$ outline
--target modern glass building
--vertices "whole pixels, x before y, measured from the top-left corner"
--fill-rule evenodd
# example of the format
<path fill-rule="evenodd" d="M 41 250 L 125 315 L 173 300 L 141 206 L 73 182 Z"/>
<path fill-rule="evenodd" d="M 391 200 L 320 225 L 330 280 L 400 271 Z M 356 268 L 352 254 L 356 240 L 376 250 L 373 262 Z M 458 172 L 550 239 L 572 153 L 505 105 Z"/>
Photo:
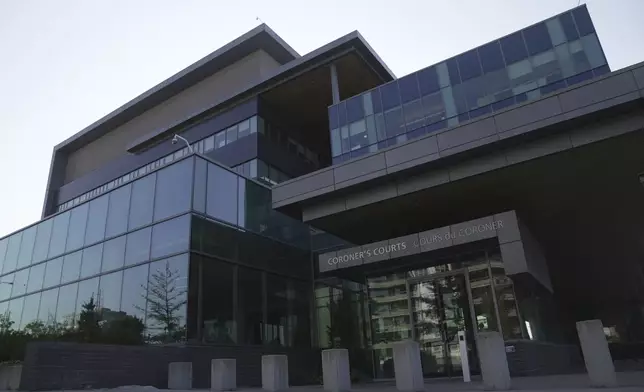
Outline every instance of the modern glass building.
<path fill-rule="evenodd" d="M 331 131 L 333 163 L 338 163 L 459 124 L 548 94 L 552 92 L 610 72 L 607 62 L 586 7 L 564 13 L 444 61 L 388 83 L 329 107 L 329 124 Z"/>
<path fill-rule="evenodd" d="M 385 379 L 393 377 L 393 343 L 410 338 L 420 343 L 425 376 L 460 377 L 462 364 L 456 335 L 465 332 L 472 371 L 478 372 L 477 337 L 480 332 L 497 331 L 505 338 L 512 375 L 568 373 L 581 363 L 574 322 L 600 318 L 615 356 L 644 342 L 643 198 L 639 175 L 644 172 L 643 64 L 611 72 L 586 6 L 581 6 L 409 75 L 397 79 L 357 31 L 303 56 L 263 24 L 130 102 L 55 147 L 40 222 L 0 239 L 0 308 L 19 330 L 37 322 L 75 329 L 82 305 L 93 297 L 105 321 L 135 316 L 145 324 L 146 341 L 157 346 L 170 344 L 213 348 L 214 352 L 245 359 L 271 349 L 315 351 L 332 347 L 348 347 L 355 379 Z M 317 370 L 296 360 L 307 376 L 315 375 Z M 176 134 L 189 142 L 172 142 Z"/>

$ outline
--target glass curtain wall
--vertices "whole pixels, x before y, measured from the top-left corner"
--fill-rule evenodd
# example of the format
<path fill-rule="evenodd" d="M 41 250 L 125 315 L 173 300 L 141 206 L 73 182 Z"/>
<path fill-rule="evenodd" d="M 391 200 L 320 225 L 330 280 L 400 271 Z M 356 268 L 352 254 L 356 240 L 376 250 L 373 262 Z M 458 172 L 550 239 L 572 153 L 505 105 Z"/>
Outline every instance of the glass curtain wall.
<path fill-rule="evenodd" d="M 497 111 L 610 72 L 587 9 L 583 6 L 544 21 L 435 65 L 411 74 L 329 107 L 329 119 L 333 164 L 354 158 Z"/>
<path fill-rule="evenodd" d="M 139 322 L 146 327 L 145 338 L 150 343 L 185 340 L 186 331 L 187 277 L 190 224 L 191 194 L 194 160 L 188 157 L 159 170 L 0 240 L 0 309 L 12 323 L 11 328 L 34 332 L 45 329 L 61 331 L 77 328 L 80 314 L 92 300 L 100 317 L 103 332 L 108 335 L 113 328 Z M 170 308 L 161 305 L 171 303 Z"/>

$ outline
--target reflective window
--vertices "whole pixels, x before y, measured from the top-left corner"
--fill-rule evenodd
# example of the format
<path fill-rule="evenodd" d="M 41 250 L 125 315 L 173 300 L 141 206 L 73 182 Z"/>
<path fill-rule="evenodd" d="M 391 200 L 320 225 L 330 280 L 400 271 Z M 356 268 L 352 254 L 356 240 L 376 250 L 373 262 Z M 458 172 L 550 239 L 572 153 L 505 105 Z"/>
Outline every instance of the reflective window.
<path fill-rule="evenodd" d="M 41 264 L 37 265 L 30 268 L 30 272 L 29 277 L 27 288 L 27 292 L 33 292 L 39 290 L 43 288 L 43 283 L 46 265 L 46 262 Z"/>
<path fill-rule="evenodd" d="M 562 14 L 558 17 L 560 21 L 567 39 L 567 41 L 572 41 L 578 39 L 579 35 L 575 26 L 571 12 L 566 13 Z"/>
<path fill-rule="evenodd" d="M 122 236 L 108 241 L 103 244 L 103 253 L 101 267 L 101 272 L 110 271 L 124 267 L 125 253 L 126 236 Z"/>
<path fill-rule="evenodd" d="M 445 63 L 448 71 L 450 84 L 453 86 L 457 85 L 461 82 L 461 78 L 458 67 L 458 63 L 455 57 L 451 59 L 447 59 Z"/>
<path fill-rule="evenodd" d="M 338 111 L 339 125 L 342 126 L 347 124 L 347 119 L 346 102 L 343 101 L 337 105 Z"/>
<path fill-rule="evenodd" d="M 157 180 L 155 192 L 154 211 L 154 220 L 157 221 L 189 210 L 191 202 L 192 175 L 194 159 L 184 159 L 184 160 L 157 172 Z"/>
<path fill-rule="evenodd" d="M 123 271 L 123 280 L 120 310 L 126 313 L 127 315 L 139 318 L 141 321 L 145 322 L 146 302 L 146 290 L 148 279 L 149 264 L 145 264 L 134 268 L 127 269 Z"/>
<path fill-rule="evenodd" d="M 438 77 L 435 67 L 428 67 L 418 72 L 418 80 L 421 94 L 425 95 L 439 90 L 440 88 Z"/>
<path fill-rule="evenodd" d="M 365 120 L 361 120 L 356 122 L 349 125 L 350 149 L 353 150 L 361 148 L 371 144 L 371 141 L 368 140 L 368 136 L 366 130 L 366 125 Z M 376 142 L 375 140 L 372 142 Z"/>
<path fill-rule="evenodd" d="M 101 243 L 84 249 L 82 253 L 82 257 L 81 274 L 80 278 L 84 278 L 98 274 L 101 270 L 101 263 L 103 251 L 103 243 Z"/>
<path fill-rule="evenodd" d="M 538 24 L 528 27 L 523 32 L 529 54 L 534 55 L 550 49 L 552 48 L 552 44 L 548 30 L 545 23 L 538 23 Z"/>
<path fill-rule="evenodd" d="M 384 85 L 379 88 L 381 96 L 382 102 L 382 106 L 385 111 L 394 107 L 401 105 L 400 96 L 397 80 L 396 82 L 395 80 Z"/>
<path fill-rule="evenodd" d="M 51 260 L 45 263 L 46 265 L 43 286 L 45 288 L 52 287 L 58 285 L 61 281 L 61 277 L 63 266 L 63 257 L 59 257 L 59 258 Z"/>
<path fill-rule="evenodd" d="M 340 130 L 337 128 L 331 130 L 331 141 L 332 155 L 333 157 L 338 156 L 342 154 L 342 147 L 340 134 Z"/>
<path fill-rule="evenodd" d="M 38 320 L 42 321 L 46 326 L 51 326 L 55 323 L 56 319 L 56 311 L 58 299 L 59 288 L 50 290 L 42 292 L 38 316 Z"/>
<path fill-rule="evenodd" d="M 342 150 L 343 153 L 346 153 L 350 151 L 350 150 L 349 127 L 345 125 L 346 126 L 342 126 L 340 130 Z"/>
<path fill-rule="evenodd" d="M 386 133 L 387 137 L 393 137 L 397 135 L 405 132 L 404 127 L 401 108 L 396 108 L 385 113 Z"/>
<path fill-rule="evenodd" d="M 419 87 L 416 73 L 413 73 L 398 80 L 399 89 L 400 91 L 401 100 L 403 104 L 414 100 L 420 97 Z"/>
<path fill-rule="evenodd" d="M 417 100 L 404 105 L 403 109 L 405 120 L 407 130 L 413 130 L 418 128 L 424 125 L 424 112 L 422 104 L 420 99 Z"/>
<path fill-rule="evenodd" d="M 13 283 L 13 288 L 11 294 L 12 298 L 26 293 L 29 274 L 29 269 L 23 269 L 23 270 L 16 272 L 14 276 Z"/>
<path fill-rule="evenodd" d="M 70 212 L 66 212 L 56 216 L 53 220 L 53 225 L 49 248 L 48 257 L 51 258 L 59 255 L 63 253 L 65 249 L 66 240 L 69 223 Z"/>
<path fill-rule="evenodd" d="M 128 184 L 111 192 L 109 196 L 109 204 L 106 228 L 105 233 L 105 237 L 110 237 L 127 232 L 130 200 L 132 185 Z"/>
<path fill-rule="evenodd" d="M 109 311 L 118 312 L 120 309 L 122 283 L 123 271 L 119 271 L 111 274 L 103 275 L 100 278 L 99 292 L 100 292 L 98 300 L 103 313 L 103 318 L 109 318 L 109 314 L 104 313 Z"/>
<path fill-rule="evenodd" d="M 150 227 L 134 232 L 128 234 L 126 242 L 125 265 L 131 265 L 149 260 L 150 244 L 151 228 Z"/>
<path fill-rule="evenodd" d="M 483 71 L 486 73 L 501 69 L 505 66 L 503 57 L 499 41 L 494 41 L 481 47 L 478 50 L 479 55 Z"/>
<path fill-rule="evenodd" d="M 205 139 L 204 148 L 204 152 L 206 152 L 210 151 L 214 149 L 215 140 L 214 139 L 214 135 Z"/>
<path fill-rule="evenodd" d="M 282 346 L 286 346 L 290 339 L 290 333 L 288 324 L 289 316 L 289 299 L 291 296 L 288 287 L 288 281 L 283 278 L 267 274 L 266 277 L 266 292 L 267 314 L 267 321 L 264 332 L 264 343 L 272 345 Z"/>
<path fill-rule="evenodd" d="M 236 125 L 231 127 L 226 130 L 226 144 L 230 144 L 238 139 L 238 129 Z"/>
<path fill-rule="evenodd" d="M 264 286 L 261 271 L 250 269 L 239 266 L 238 269 L 237 300 L 238 340 L 238 344 L 262 344 L 263 308 L 263 298 Z"/>
<path fill-rule="evenodd" d="M 331 128 L 336 128 L 339 126 L 338 113 L 338 107 L 337 105 L 333 105 L 328 108 L 329 126 Z"/>
<path fill-rule="evenodd" d="M 81 248 L 84 244 L 85 230 L 87 222 L 87 218 L 89 209 L 89 203 L 85 203 L 71 210 L 68 233 L 66 244 L 66 251 L 72 251 Z"/>
<path fill-rule="evenodd" d="M 78 279 L 80 275 L 82 255 L 82 250 L 74 253 L 64 256 L 63 267 L 61 278 L 61 282 L 62 284 L 73 281 Z"/>
<path fill-rule="evenodd" d="M 18 299 L 14 299 L 9 302 L 8 312 L 9 314 L 9 319 L 12 323 L 12 328 L 15 330 L 19 330 L 21 326 L 21 322 L 20 324 L 22 314 L 24 301 L 24 297 Z"/>
<path fill-rule="evenodd" d="M 370 115 L 374 113 L 373 108 L 372 96 L 371 92 L 367 92 L 362 95 L 363 106 L 364 114 L 366 115 Z"/>
<path fill-rule="evenodd" d="M 108 194 L 93 200 L 89 203 L 89 212 L 85 237 L 85 246 L 103 240 L 105 236 L 107 215 L 109 204 L 109 200 L 110 194 Z"/>
<path fill-rule="evenodd" d="M 6 252 L 7 248 L 8 238 L 5 238 L 0 240 L 0 273 L 2 270 L 2 268 L 4 264 L 4 259 Z"/>
<path fill-rule="evenodd" d="M 290 294 L 291 292 L 291 300 L 289 318 L 289 327 L 291 331 L 291 341 L 289 346 L 298 347 L 310 347 L 311 343 L 311 321 L 310 317 L 311 297 L 311 287 L 310 283 L 295 281 L 291 281 Z"/>
<path fill-rule="evenodd" d="M 33 226 L 23 231 L 22 236 L 17 264 L 16 268 L 24 267 L 30 264 L 32 259 L 33 250 L 37 232 L 37 226 Z"/>
<path fill-rule="evenodd" d="M 151 263 L 147 287 L 147 314 L 146 323 L 151 341 L 164 342 L 181 341 L 185 340 L 187 326 L 186 322 L 188 294 L 188 255 L 182 255 Z"/>
<path fill-rule="evenodd" d="M 193 209 L 199 212 L 204 213 L 206 212 L 206 192 L 207 170 L 207 162 L 202 159 L 196 159 L 195 166 L 194 184 L 193 197 Z"/>
<path fill-rule="evenodd" d="M 234 298 L 234 276 L 233 265 L 204 258 L 202 266 L 202 305 L 203 333 L 205 341 L 211 343 L 233 344 L 237 342 L 237 325 L 235 321 L 233 308 Z"/>
<path fill-rule="evenodd" d="M 70 285 L 64 286 L 59 289 L 59 295 L 56 312 L 56 318 L 59 323 L 68 328 L 75 326 L 75 314 L 78 286 L 78 282 Z"/>
<path fill-rule="evenodd" d="M 361 96 L 356 96 L 351 98 L 346 101 L 347 117 L 347 121 L 352 122 L 356 121 L 364 117 L 364 114 L 362 98 Z"/>
<path fill-rule="evenodd" d="M 576 24 L 578 30 L 581 36 L 587 35 L 592 33 L 595 31 L 590 17 L 586 7 L 581 7 L 573 10 L 572 13 L 574 17 Z"/>
<path fill-rule="evenodd" d="M 94 304 L 98 304 L 98 290 L 99 278 L 98 277 L 82 281 L 78 283 L 78 294 L 76 304 L 75 312 L 78 319 L 83 309 L 83 305 L 88 304 L 92 298 L 94 300 Z"/>
<path fill-rule="evenodd" d="M 132 230 L 148 224 L 152 222 L 153 206 L 153 200 L 156 178 L 156 173 L 155 173 L 136 181 L 132 185 L 132 192 L 130 206 L 130 211 L 128 225 L 128 229 Z"/>
<path fill-rule="evenodd" d="M 548 30 L 552 44 L 556 46 L 566 42 L 566 37 L 563 28 L 559 19 L 557 18 L 553 18 L 546 21 L 546 26 Z"/>
<path fill-rule="evenodd" d="M 0 301 L 5 300 L 10 298 L 13 285 L 14 278 L 14 274 L 4 275 L 0 280 Z"/>
<path fill-rule="evenodd" d="M 216 149 L 220 148 L 226 145 L 226 132 L 224 131 L 220 131 L 222 132 L 218 132 L 215 136 L 215 149 Z"/>
<path fill-rule="evenodd" d="M 42 294 L 38 293 L 25 297 L 23 305 L 23 310 L 20 325 L 20 329 L 26 329 L 30 330 L 35 329 L 39 329 L 37 325 L 33 325 L 38 319 L 40 300 L 41 295 Z"/>
<path fill-rule="evenodd" d="M 596 35 L 595 34 L 591 34 L 585 36 L 581 38 L 581 44 L 590 64 L 591 69 L 597 68 L 606 64 L 606 61 L 604 57 L 603 53 Z"/>
<path fill-rule="evenodd" d="M 188 250 L 189 245 L 190 227 L 190 215 L 186 215 L 155 225 L 152 230 L 152 237 L 151 258 L 157 258 L 177 253 Z"/>
<path fill-rule="evenodd" d="M 478 76 L 482 75 L 482 70 L 478 54 L 476 49 L 464 53 L 458 56 L 457 59 L 458 67 L 462 82 Z"/>
<path fill-rule="evenodd" d="M 528 53 L 524 43 L 524 41 L 520 31 L 515 33 L 501 39 L 500 41 L 506 64 L 510 64 L 524 59 L 528 57 Z"/>
<path fill-rule="evenodd" d="M 240 139 L 246 136 L 249 136 L 251 132 L 251 126 L 250 119 L 248 119 L 243 121 L 238 124 L 238 138 Z"/>
<path fill-rule="evenodd" d="M 22 235 L 22 231 L 9 237 L 7 247 L 5 254 L 5 258 L 2 272 L 5 273 L 10 272 L 16 269 L 17 262 L 18 256 L 20 250 L 20 246 Z"/>
<path fill-rule="evenodd" d="M 234 174 L 216 165 L 208 164 L 208 170 L 207 193 L 207 214 L 213 217 L 233 224 L 237 224 L 237 176 Z"/>

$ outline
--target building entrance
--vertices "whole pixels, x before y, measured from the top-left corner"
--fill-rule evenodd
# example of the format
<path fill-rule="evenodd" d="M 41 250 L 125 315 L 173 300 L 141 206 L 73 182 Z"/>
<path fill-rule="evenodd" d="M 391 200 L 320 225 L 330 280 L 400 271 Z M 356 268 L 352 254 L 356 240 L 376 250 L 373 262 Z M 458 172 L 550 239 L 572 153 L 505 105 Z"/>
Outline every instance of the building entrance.
<path fill-rule="evenodd" d="M 464 331 L 467 341 L 469 362 L 472 373 L 477 373 L 479 369 L 475 338 L 477 332 L 500 331 L 506 339 L 521 338 L 521 330 L 512 283 L 506 276 L 498 252 L 481 251 L 458 256 L 443 260 L 444 264 L 421 268 L 417 267 L 398 272 L 368 277 L 367 281 L 375 378 L 393 378 L 393 343 L 408 339 L 416 340 L 421 345 L 421 358 L 424 377 L 462 377 L 462 363 L 457 336 L 459 331 Z"/>
<path fill-rule="evenodd" d="M 412 336 L 421 345 L 421 357 L 424 377 L 447 376 L 455 376 L 462 375 L 462 362 L 457 335 L 459 331 L 465 331 L 467 338 L 469 351 L 473 353 L 473 336 L 471 303 L 469 296 L 467 277 L 465 273 L 461 272 L 427 280 L 417 281 L 410 281 L 410 296 L 411 320 L 413 325 Z"/>

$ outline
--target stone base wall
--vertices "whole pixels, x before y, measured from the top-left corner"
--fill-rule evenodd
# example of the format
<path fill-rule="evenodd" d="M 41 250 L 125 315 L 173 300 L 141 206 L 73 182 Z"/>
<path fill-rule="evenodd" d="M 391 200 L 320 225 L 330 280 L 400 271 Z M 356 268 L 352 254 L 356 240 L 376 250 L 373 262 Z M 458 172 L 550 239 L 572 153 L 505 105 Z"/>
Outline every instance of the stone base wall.
<path fill-rule="evenodd" d="M 579 347 L 575 345 L 571 345 L 557 344 L 527 340 L 509 340 L 505 342 L 507 359 L 511 376 L 532 376 L 573 373 L 585 371 L 583 358 Z"/>
<path fill-rule="evenodd" d="M 169 362 L 193 362 L 193 388 L 203 389 L 210 388 L 210 367 L 211 359 L 220 358 L 233 358 L 237 360 L 237 382 L 240 387 L 250 387 L 261 386 L 261 356 L 265 354 L 286 354 L 289 359 L 289 376 L 291 385 L 302 385 L 319 383 L 321 372 L 321 361 L 319 349 L 290 349 L 277 347 L 247 346 L 125 346 L 71 343 L 35 342 L 27 345 L 21 380 L 20 389 L 29 391 L 98 388 L 111 388 L 127 385 L 147 385 L 167 389 Z"/>

